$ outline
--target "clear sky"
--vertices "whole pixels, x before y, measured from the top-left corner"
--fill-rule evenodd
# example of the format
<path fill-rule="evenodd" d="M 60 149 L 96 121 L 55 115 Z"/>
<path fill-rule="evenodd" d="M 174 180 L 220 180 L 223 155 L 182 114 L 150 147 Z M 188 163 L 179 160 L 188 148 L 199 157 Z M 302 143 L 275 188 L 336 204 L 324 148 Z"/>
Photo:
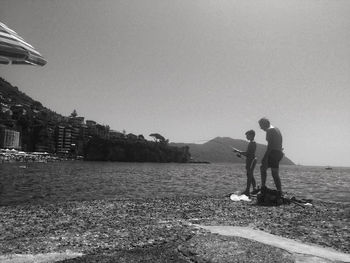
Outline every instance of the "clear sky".
<path fill-rule="evenodd" d="M 225 136 L 244 139 L 245 130 L 253 129 L 257 132 L 256 141 L 265 144 L 265 135 L 256 122 L 264 115 L 283 132 L 285 153 L 296 163 L 310 165 L 350 166 L 350 1 L 342 0 L 333 1 L 309 0 L 287 1 L 158 0 L 0 0 L 0 20 L 14 30 L 37 49 L 49 62 L 44 67 L 20 66 L 0 66 L 1 76 L 33 98 L 42 102 L 44 106 L 64 115 L 69 115 L 75 108 L 79 115 L 109 126 L 113 129 L 147 136 L 154 131 L 174 142 L 189 142 L 202 143 L 217 136 Z"/>

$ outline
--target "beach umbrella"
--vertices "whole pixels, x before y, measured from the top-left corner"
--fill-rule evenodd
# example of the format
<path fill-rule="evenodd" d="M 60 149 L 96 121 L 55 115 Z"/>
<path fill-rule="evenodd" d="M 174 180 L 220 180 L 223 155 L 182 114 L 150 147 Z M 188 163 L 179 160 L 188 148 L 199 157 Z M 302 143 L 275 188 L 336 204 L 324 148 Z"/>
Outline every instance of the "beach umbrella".
<path fill-rule="evenodd" d="M 39 52 L 35 50 L 33 46 L 28 43 L 13 30 L 8 27 L 4 24 L 0 22 L 0 64 L 25 64 L 43 66 L 47 63 L 46 61 Z"/>

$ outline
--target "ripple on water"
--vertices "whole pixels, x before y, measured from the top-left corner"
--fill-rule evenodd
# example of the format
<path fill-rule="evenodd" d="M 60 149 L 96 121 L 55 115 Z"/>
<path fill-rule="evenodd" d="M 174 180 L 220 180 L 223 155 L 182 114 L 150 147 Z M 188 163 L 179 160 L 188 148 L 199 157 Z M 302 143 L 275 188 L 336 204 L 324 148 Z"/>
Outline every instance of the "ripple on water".
<path fill-rule="evenodd" d="M 180 195 L 225 195 L 231 192 L 243 190 L 246 182 L 245 169 L 243 164 L 186 164 L 130 163 L 87 162 L 59 162 L 55 163 L 28 163 L 25 170 L 21 164 L 2 164 L 0 176 L 0 203 L 4 205 L 9 204 L 46 201 L 50 202 L 72 200 L 88 200 L 110 198 L 141 198 L 164 197 Z M 345 202 L 350 202 L 350 168 L 334 168 L 329 172 L 322 167 L 282 166 L 280 172 L 284 191 L 289 192 L 297 196 L 318 199 Z M 273 181 L 270 174 L 268 176 L 267 185 L 273 187 Z M 260 184 L 260 176 L 256 168 L 255 173 L 255 178 Z"/>

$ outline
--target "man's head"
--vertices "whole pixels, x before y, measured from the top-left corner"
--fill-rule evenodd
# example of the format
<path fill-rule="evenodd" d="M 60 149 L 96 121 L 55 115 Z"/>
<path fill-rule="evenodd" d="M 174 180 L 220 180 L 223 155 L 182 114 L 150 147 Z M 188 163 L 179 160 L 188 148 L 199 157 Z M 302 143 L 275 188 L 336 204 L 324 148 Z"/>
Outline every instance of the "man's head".
<path fill-rule="evenodd" d="M 245 133 L 247 140 L 254 140 L 255 136 L 255 131 L 254 130 L 250 130 Z"/>
<path fill-rule="evenodd" d="M 261 118 L 259 121 L 260 128 L 265 131 L 270 127 L 270 122 L 267 118 L 263 117 L 265 118 Z"/>

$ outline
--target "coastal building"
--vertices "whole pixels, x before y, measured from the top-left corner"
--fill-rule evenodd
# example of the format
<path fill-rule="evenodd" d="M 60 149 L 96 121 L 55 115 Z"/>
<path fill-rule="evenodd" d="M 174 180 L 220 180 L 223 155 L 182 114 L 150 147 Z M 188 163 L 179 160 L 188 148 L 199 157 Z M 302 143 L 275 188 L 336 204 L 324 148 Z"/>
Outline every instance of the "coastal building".
<path fill-rule="evenodd" d="M 88 133 L 87 125 L 85 124 L 83 124 L 79 126 L 79 136 L 82 141 L 85 141 L 87 139 Z"/>
<path fill-rule="evenodd" d="M 65 151 L 64 144 L 65 127 L 60 125 L 56 127 L 56 132 L 55 130 L 56 136 L 56 152 L 59 153 L 63 152 Z"/>
<path fill-rule="evenodd" d="M 95 121 L 91 120 L 86 120 L 86 124 L 88 128 L 91 127 L 97 126 L 96 125 L 97 123 Z"/>
<path fill-rule="evenodd" d="M 83 149 L 83 138 L 80 136 L 81 132 L 81 127 L 80 127 L 76 125 L 76 126 L 71 127 L 71 141 L 70 152 L 73 154 L 77 154 L 79 151 L 79 149 Z"/>
<path fill-rule="evenodd" d="M 92 136 L 96 135 L 97 131 L 96 122 L 91 120 L 86 120 L 86 136 L 89 137 L 94 137 Z"/>
<path fill-rule="evenodd" d="M 76 126 L 72 126 L 74 127 L 71 127 L 71 143 L 76 144 L 77 144 L 80 138 L 80 127 Z"/>
<path fill-rule="evenodd" d="M 88 137 L 92 137 L 97 136 L 97 137 L 106 139 L 109 138 L 109 134 L 110 130 L 109 126 L 105 126 L 97 123 L 94 121 L 90 120 L 86 120 L 87 131 L 87 135 Z"/>
<path fill-rule="evenodd" d="M 2 125 L 0 127 L 0 146 L 1 148 L 16 149 L 20 149 L 20 132 L 13 130 L 11 130 Z"/>
<path fill-rule="evenodd" d="M 60 125 L 56 127 L 56 152 L 59 153 L 65 153 L 63 154 L 72 153 L 79 153 L 83 150 L 83 146 L 84 138 L 81 136 L 83 131 L 83 127 L 68 125 L 69 126 Z"/>
<path fill-rule="evenodd" d="M 84 124 L 84 117 L 69 117 L 69 123 L 75 126 L 79 126 Z"/>
<path fill-rule="evenodd" d="M 63 142 L 64 148 L 64 152 L 70 152 L 72 141 L 72 129 L 69 125 L 68 127 L 65 127 L 64 132 L 64 144 Z"/>
<path fill-rule="evenodd" d="M 123 133 L 113 130 L 110 130 L 109 133 L 109 139 L 115 140 L 116 139 L 121 139 L 125 137 Z"/>
<path fill-rule="evenodd" d="M 96 127 L 96 135 L 101 138 L 106 139 L 108 138 L 109 134 L 109 128 L 108 126 L 104 126 L 104 125 L 97 124 Z"/>
<path fill-rule="evenodd" d="M 35 148 L 35 152 L 49 152 L 48 146 L 44 145 L 36 145 Z"/>
<path fill-rule="evenodd" d="M 42 127 L 37 135 L 35 146 L 34 148 L 35 152 L 46 152 L 51 153 L 55 152 L 55 129 L 53 125 L 50 125 L 46 127 Z"/>

